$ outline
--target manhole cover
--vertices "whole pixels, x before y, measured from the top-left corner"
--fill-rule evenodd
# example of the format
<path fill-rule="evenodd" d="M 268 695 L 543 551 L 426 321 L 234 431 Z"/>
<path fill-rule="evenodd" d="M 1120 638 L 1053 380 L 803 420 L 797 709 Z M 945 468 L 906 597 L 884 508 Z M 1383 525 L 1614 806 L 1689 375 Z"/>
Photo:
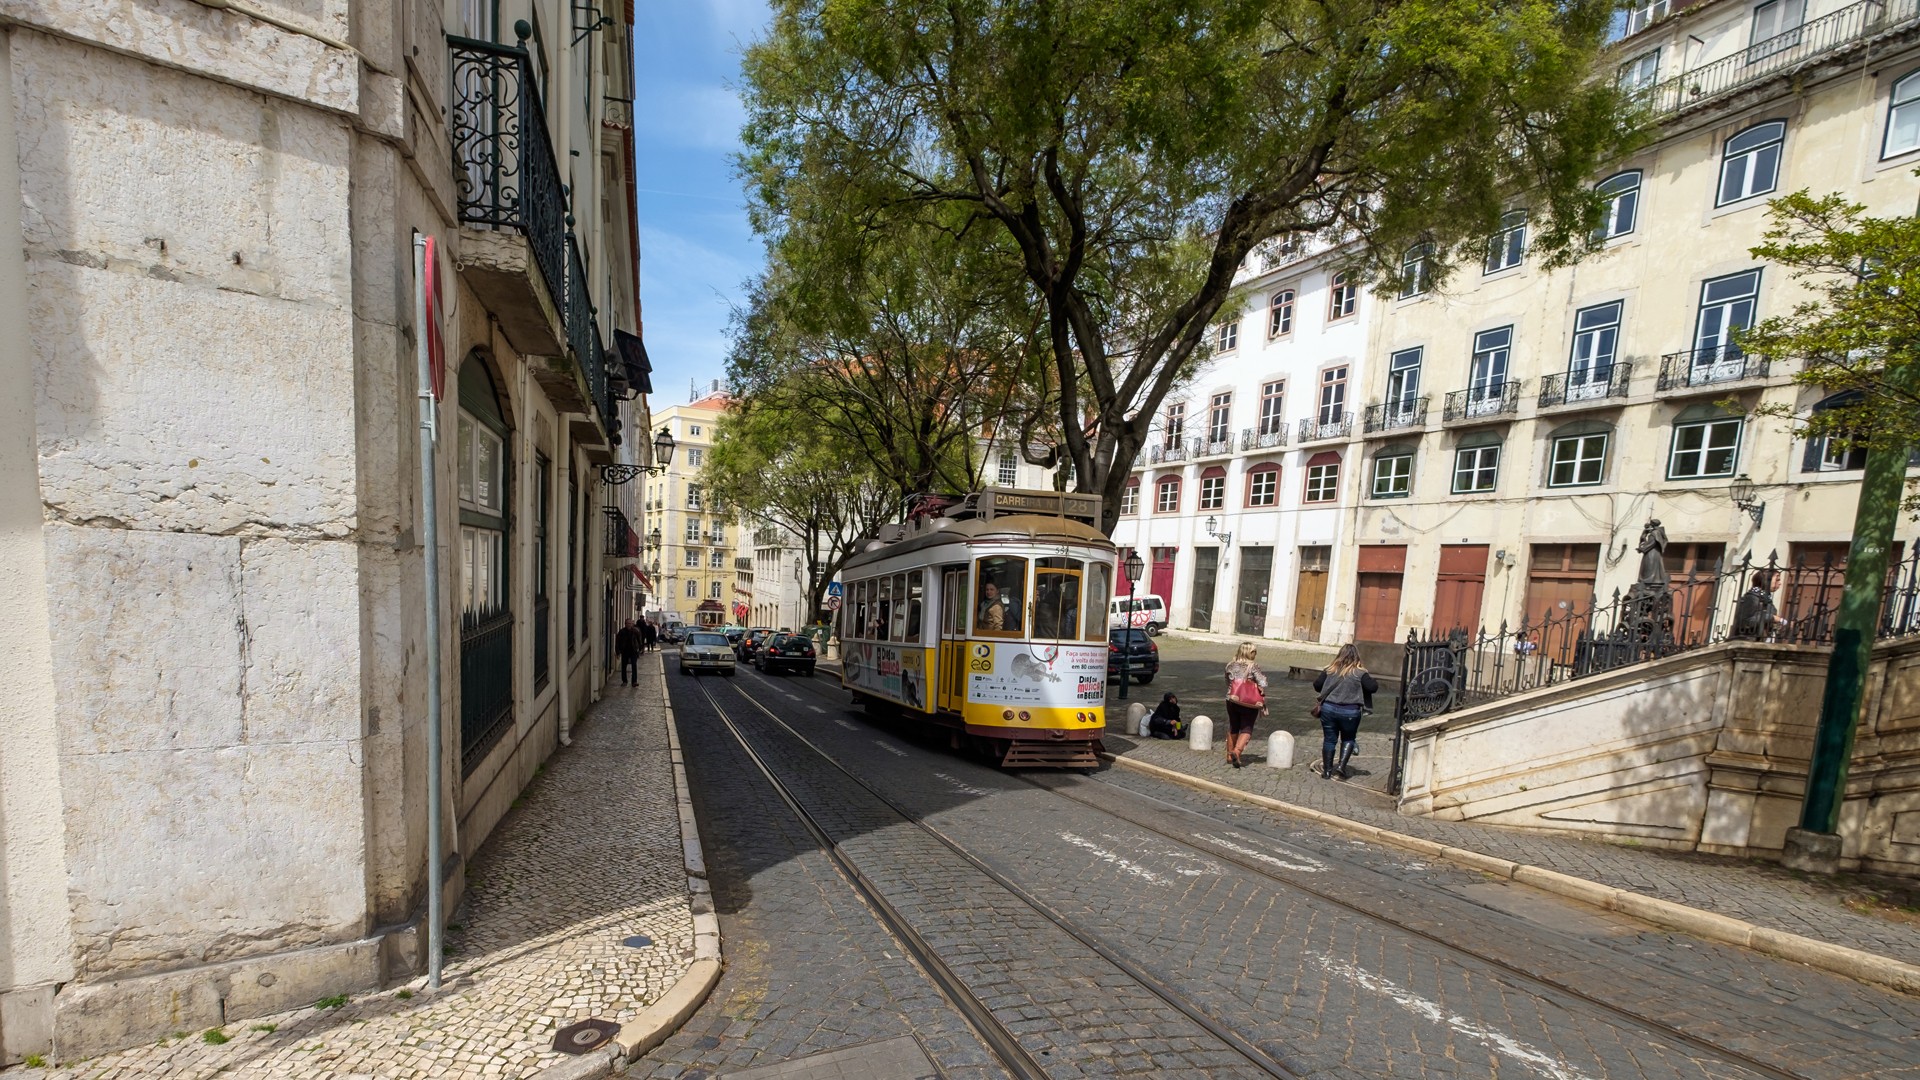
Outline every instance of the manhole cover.
<path fill-rule="evenodd" d="M 645 935 L 633 935 L 622 940 L 623 946 L 638 948 L 651 946 L 654 942 L 651 938 Z"/>
<path fill-rule="evenodd" d="M 556 1033 L 553 1045 L 554 1050 L 569 1054 L 582 1054 L 603 1046 L 621 1030 L 621 1025 L 607 1020 L 590 1019 L 560 1028 Z"/>

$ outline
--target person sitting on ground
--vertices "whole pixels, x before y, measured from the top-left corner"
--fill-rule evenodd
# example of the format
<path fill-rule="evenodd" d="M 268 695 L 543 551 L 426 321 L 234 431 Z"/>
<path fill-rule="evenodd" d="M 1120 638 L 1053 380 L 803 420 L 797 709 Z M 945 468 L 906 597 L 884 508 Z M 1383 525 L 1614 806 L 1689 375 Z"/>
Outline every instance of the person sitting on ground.
<path fill-rule="evenodd" d="M 1167 692 L 1149 718 L 1148 729 L 1151 737 L 1161 739 L 1177 739 L 1184 738 L 1186 734 L 1186 723 L 1181 719 L 1180 708 L 1175 693 Z"/>

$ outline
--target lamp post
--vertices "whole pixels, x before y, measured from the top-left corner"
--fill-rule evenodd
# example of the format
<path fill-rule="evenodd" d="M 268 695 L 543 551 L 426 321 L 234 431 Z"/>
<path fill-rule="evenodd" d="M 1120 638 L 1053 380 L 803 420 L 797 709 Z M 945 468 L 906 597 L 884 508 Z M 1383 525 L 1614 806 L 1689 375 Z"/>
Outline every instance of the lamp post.
<path fill-rule="evenodd" d="M 1137 551 L 1130 551 L 1120 567 L 1127 581 L 1128 589 L 1128 600 L 1125 622 L 1125 631 L 1122 636 L 1119 699 L 1126 700 L 1129 695 L 1130 671 L 1130 659 L 1132 644 L 1133 614 L 1135 583 L 1144 569 L 1143 562 Z"/>
<path fill-rule="evenodd" d="M 1730 497 L 1736 507 L 1747 512 L 1751 517 L 1757 530 L 1764 518 L 1765 506 L 1757 497 L 1757 488 L 1747 475 L 1743 474 L 1736 477 L 1729 490 Z"/>

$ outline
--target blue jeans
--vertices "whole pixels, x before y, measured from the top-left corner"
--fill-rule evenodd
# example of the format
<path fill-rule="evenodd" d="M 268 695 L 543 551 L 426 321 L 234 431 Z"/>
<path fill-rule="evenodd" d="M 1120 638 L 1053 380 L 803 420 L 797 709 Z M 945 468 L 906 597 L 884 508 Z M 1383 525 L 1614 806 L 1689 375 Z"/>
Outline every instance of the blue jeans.
<path fill-rule="evenodd" d="M 1338 741 L 1354 742 L 1363 712 L 1362 706 L 1358 704 L 1349 705 L 1332 703 L 1322 703 L 1320 720 L 1323 730 L 1323 753 L 1334 754 Z"/>

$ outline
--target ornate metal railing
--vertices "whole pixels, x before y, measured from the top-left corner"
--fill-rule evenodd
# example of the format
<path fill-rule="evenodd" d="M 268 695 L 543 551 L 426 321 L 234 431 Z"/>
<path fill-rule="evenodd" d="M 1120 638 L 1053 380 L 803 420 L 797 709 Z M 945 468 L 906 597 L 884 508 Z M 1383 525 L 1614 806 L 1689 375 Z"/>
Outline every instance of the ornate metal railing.
<path fill-rule="evenodd" d="M 1195 458 L 1227 455 L 1233 453 L 1234 442 L 1229 434 L 1218 440 L 1202 437 L 1197 437 L 1191 440 L 1190 453 Z"/>
<path fill-rule="evenodd" d="M 1426 425 L 1430 399 L 1426 395 L 1397 401 L 1377 403 L 1367 407 L 1363 418 L 1363 433 L 1372 433 L 1409 428 L 1421 428 Z"/>
<path fill-rule="evenodd" d="M 1276 419 L 1270 430 L 1261 430 L 1257 428 L 1247 428 L 1242 431 L 1240 439 L 1240 450 L 1245 451 L 1282 447 L 1287 444 L 1288 428 Z"/>
<path fill-rule="evenodd" d="M 1920 0 L 1863 0 L 1775 36 L 1754 43 L 1736 53 L 1655 84 L 1645 91 L 1648 108 L 1656 115 L 1675 113 L 1801 66 L 1910 23 L 1920 16 Z"/>
<path fill-rule="evenodd" d="M 1537 404 L 1542 408 L 1628 396 L 1632 364 L 1627 362 L 1620 362 L 1604 368 L 1593 368 L 1576 382 L 1570 374 L 1549 375 L 1543 378 Z"/>
<path fill-rule="evenodd" d="M 633 103 L 630 99 L 612 96 L 604 96 L 603 124 L 623 130 L 630 130 L 632 126 Z"/>
<path fill-rule="evenodd" d="M 513 616 L 510 610 L 502 608 L 467 611 L 462 614 L 461 637 L 461 739 L 459 751 L 463 775 L 471 774 L 512 723 Z"/>
<path fill-rule="evenodd" d="M 1321 420 L 1318 416 L 1301 418 L 1298 428 L 1300 443 L 1351 437 L 1353 425 L 1353 414 L 1344 412 L 1330 420 Z"/>
<path fill-rule="evenodd" d="M 1604 605 L 1599 598 L 1515 627 L 1503 621 L 1497 630 L 1436 627 L 1429 637 L 1412 632 L 1406 640 L 1396 712 L 1398 724 L 1731 640 L 1829 645 L 1844 585 L 1844 569 L 1828 556 L 1813 564 L 1802 557 L 1783 565 L 1775 554 L 1761 567 L 1746 559 L 1731 568 L 1671 577 L 1667 586 L 1616 591 Z M 1881 640 L 1920 635 L 1920 546 L 1888 568 L 1875 638 Z M 1774 580 L 1772 620 L 1758 604 L 1741 604 L 1759 572 Z"/>
<path fill-rule="evenodd" d="M 507 46 L 460 37 L 449 37 L 452 82 L 449 119 L 460 222 L 465 224 L 518 231 L 525 236 L 551 295 L 558 301 L 563 294 L 566 269 L 565 197 L 529 53 L 523 46 Z"/>
<path fill-rule="evenodd" d="M 1728 344 L 1664 354 L 1656 388 L 1662 391 L 1718 384 L 1764 377 L 1768 374 L 1768 360 L 1762 357 L 1744 352 L 1736 345 Z"/>
<path fill-rule="evenodd" d="M 734 567 L 736 571 L 752 571 L 754 568 L 752 559 L 748 557 L 736 557 L 734 561 Z"/>
<path fill-rule="evenodd" d="M 1183 440 L 1155 442 L 1149 449 L 1148 458 L 1150 464 L 1156 464 L 1186 460 L 1189 456 L 1187 443 Z"/>
<path fill-rule="evenodd" d="M 606 518 L 606 537 L 605 554 L 608 559 L 636 558 L 639 554 L 639 538 L 623 511 L 614 506 L 604 506 L 602 511 Z"/>
<path fill-rule="evenodd" d="M 1507 379 L 1447 393 L 1443 407 L 1443 422 L 1475 421 L 1517 414 L 1522 382 L 1516 379 Z"/>
<path fill-rule="evenodd" d="M 550 679 L 551 602 L 547 596 L 536 597 L 534 605 L 533 646 L 533 665 L 534 687 L 536 692 L 545 689 Z"/>

